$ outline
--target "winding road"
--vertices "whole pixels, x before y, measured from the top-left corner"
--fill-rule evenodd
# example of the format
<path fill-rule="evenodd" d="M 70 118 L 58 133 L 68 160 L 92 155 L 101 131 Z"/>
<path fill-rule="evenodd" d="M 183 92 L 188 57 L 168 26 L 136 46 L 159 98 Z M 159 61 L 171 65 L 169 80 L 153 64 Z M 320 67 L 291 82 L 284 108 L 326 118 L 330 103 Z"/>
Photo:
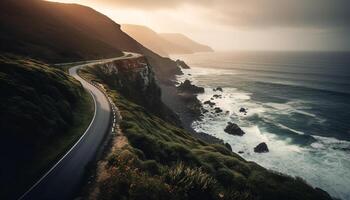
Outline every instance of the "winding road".
<path fill-rule="evenodd" d="M 110 103 L 104 94 L 97 88 L 80 77 L 76 72 L 81 68 L 87 66 L 91 66 L 95 64 L 101 64 L 110 62 L 114 60 L 128 59 L 140 56 L 139 54 L 125 52 L 123 56 L 111 59 L 97 60 L 92 61 L 86 64 L 80 64 L 69 69 L 69 74 L 79 81 L 86 90 L 91 93 L 94 100 L 95 110 L 93 118 L 85 132 L 81 137 L 69 151 L 40 179 L 26 192 L 18 199 L 25 200 L 65 200 L 74 198 L 83 180 L 87 165 L 93 161 L 103 142 L 107 134 L 111 133 L 111 123 L 112 113 Z"/>

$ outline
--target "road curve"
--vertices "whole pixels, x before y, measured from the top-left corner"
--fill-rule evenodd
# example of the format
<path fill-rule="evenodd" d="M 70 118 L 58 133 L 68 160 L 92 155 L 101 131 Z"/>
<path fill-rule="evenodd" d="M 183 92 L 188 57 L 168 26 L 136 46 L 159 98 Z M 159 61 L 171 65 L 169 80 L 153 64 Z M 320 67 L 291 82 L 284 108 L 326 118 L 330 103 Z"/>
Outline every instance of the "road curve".
<path fill-rule="evenodd" d="M 110 131 L 111 126 L 110 125 L 112 113 L 110 105 L 105 95 L 98 89 L 83 79 L 77 74 L 77 70 L 85 66 L 110 62 L 114 60 L 117 60 L 133 58 L 140 56 L 139 54 L 125 53 L 125 55 L 117 58 L 100 60 L 95 60 L 86 64 L 81 64 L 69 69 L 69 74 L 79 81 L 86 90 L 90 92 L 94 100 L 95 108 L 94 116 L 89 126 L 81 137 L 69 151 L 38 181 L 26 192 L 18 199 L 25 200 L 64 200 L 73 198 L 83 179 L 86 167 L 95 157 L 105 137 Z"/>

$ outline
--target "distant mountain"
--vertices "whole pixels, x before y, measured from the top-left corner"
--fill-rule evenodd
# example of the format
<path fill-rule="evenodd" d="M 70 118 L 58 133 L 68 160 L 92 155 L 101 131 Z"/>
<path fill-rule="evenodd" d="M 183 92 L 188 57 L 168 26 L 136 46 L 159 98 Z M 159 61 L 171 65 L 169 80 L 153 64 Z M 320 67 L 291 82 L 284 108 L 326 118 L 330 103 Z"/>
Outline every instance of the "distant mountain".
<path fill-rule="evenodd" d="M 153 51 L 162 56 L 168 56 L 169 54 L 169 49 L 173 49 L 174 51 L 181 52 L 192 53 L 192 52 L 182 47 L 170 42 L 159 36 L 156 32 L 149 28 L 145 26 L 127 24 L 123 24 L 121 27 L 122 30 L 142 44 Z"/>
<path fill-rule="evenodd" d="M 121 51 L 129 51 L 144 54 L 154 69 L 159 80 L 167 80 L 176 74 L 181 73 L 175 62 L 168 58 L 164 58 L 146 48 L 121 30 L 119 25 L 104 15 L 88 7 L 76 4 L 68 4 L 36 0 L 15 1 L 13 0 L 0 0 L 0 51 L 5 52 L 28 56 L 46 61 L 50 63 L 66 62 L 102 58 L 113 57 L 121 55 Z"/>
<path fill-rule="evenodd" d="M 214 50 L 210 47 L 206 45 L 204 45 L 194 41 L 186 36 L 182 34 L 176 33 L 161 33 L 160 36 L 166 40 L 178 44 L 187 49 L 189 49 L 194 52 L 210 52 Z"/>
<path fill-rule="evenodd" d="M 128 24 L 122 24 L 122 30 L 124 31 L 146 47 L 159 54 L 163 56 L 167 56 L 170 54 L 188 54 L 197 52 L 201 52 L 214 51 L 210 47 L 200 44 L 181 34 L 176 33 L 172 34 L 160 34 L 145 26 Z"/>

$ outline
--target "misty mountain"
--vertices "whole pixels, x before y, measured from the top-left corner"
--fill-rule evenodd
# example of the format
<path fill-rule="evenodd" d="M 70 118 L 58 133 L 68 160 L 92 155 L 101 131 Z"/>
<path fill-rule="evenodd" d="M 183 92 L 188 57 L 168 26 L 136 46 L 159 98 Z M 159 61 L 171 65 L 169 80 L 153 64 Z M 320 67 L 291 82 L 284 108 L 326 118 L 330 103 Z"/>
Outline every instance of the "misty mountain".
<path fill-rule="evenodd" d="M 122 30 L 124 31 L 146 47 L 159 54 L 159 55 L 166 56 L 170 54 L 189 54 L 199 52 L 205 52 L 214 51 L 210 47 L 200 44 L 196 42 L 184 35 L 178 33 L 174 33 L 166 34 L 167 33 L 160 34 L 145 26 L 128 24 L 122 24 Z"/>

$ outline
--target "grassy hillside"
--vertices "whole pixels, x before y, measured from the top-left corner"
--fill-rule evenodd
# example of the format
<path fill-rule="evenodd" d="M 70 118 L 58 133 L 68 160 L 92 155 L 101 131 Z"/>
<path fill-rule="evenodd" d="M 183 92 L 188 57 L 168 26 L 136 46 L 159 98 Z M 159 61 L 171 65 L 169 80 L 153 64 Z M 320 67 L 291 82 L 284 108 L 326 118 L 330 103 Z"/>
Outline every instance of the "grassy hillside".
<path fill-rule="evenodd" d="M 125 51 L 129 51 L 143 54 L 148 57 L 156 72 L 160 80 L 166 80 L 180 71 L 176 64 L 171 60 L 167 58 L 163 58 L 144 47 L 135 40 L 120 30 L 120 25 L 116 23 L 104 15 L 88 7 L 76 4 L 67 4 L 37 0 L 16 1 L 10 0 L 0 0 L 0 35 L 0 51 L 7 52 L 33 57 L 52 63 L 94 59 L 117 56 L 121 54 L 120 50 Z"/>
<path fill-rule="evenodd" d="M 193 137 L 187 132 L 157 117 L 143 107 L 132 102 L 116 90 L 112 90 L 109 86 L 105 84 L 109 95 L 120 110 L 122 117 L 120 124 L 121 130 L 117 135 L 116 144 L 99 168 L 95 186 L 91 194 L 90 199 L 102 199 L 106 200 L 113 199 L 188 199 L 192 200 L 219 199 L 264 199 L 268 200 L 275 199 L 312 199 L 316 200 L 325 199 L 331 199 L 328 194 L 319 189 L 314 189 L 302 180 L 267 170 L 253 162 L 246 161 L 238 155 L 232 152 L 229 147 L 219 144 L 208 144 Z M 103 78 L 99 78 L 84 70 L 83 76 L 106 84 Z M 122 140 L 120 135 L 125 135 L 127 139 Z"/>
<path fill-rule="evenodd" d="M 53 162 L 57 159 L 77 140 L 87 127 L 93 115 L 93 103 L 91 97 L 74 78 L 68 76 L 64 71 L 52 68 L 44 63 L 32 59 L 6 54 L 0 55 L 0 103 L 0 130 L 1 135 L 0 146 L 0 153 L 2 161 L 0 168 L 0 199 L 11 199 L 21 193 L 42 175 Z"/>
<path fill-rule="evenodd" d="M 77 16 L 81 16 L 81 21 L 86 20 L 90 20 L 86 16 L 94 15 L 94 10 L 84 7 L 76 5 L 69 5 L 32 0 L 21 1 L 4 0 L 0 2 L 0 9 L 1 13 L 0 24 L 1 31 L 0 36 L 1 43 L 0 50 L 29 56 L 52 62 L 66 62 L 74 60 L 91 59 L 118 56 L 122 53 L 116 48 L 103 41 L 99 40 L 84 28 L 85 24 L 83 22 L 77 23 Z"/>

